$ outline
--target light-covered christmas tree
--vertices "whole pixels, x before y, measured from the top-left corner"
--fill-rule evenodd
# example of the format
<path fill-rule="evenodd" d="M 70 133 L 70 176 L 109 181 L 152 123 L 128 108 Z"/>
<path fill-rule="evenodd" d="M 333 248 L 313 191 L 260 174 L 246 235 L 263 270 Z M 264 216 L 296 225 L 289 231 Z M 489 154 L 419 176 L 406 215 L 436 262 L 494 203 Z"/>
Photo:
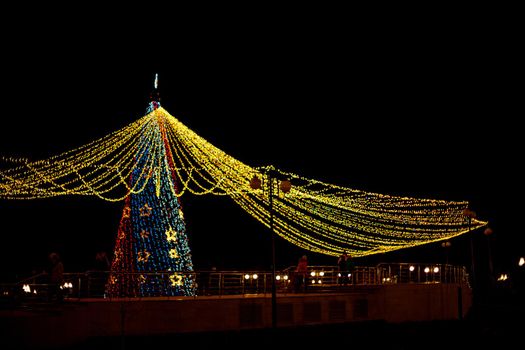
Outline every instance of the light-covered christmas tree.
<path fill-rule="evenodd" d="M 158 142 L 151 142 L 151 136 L 138 142 L 134 166 L 129 183 L 134 184 L 135 188 L 125 202 L 117 236 L 108 287 L 108 293 L 110 297 L 126 296 L 131 297 L 163 296 L 195 296 L 195 279 L 193 273 L 193 267 L 184 218 L 178 194 L 177 178 L 175 168 L 175 161 L 168 145 L 164 119 L 160 115 L 156 124 L 150 131 Z M 155 113 L 160 106 L 156 76 L 155 83 L 147 113 Z"/>

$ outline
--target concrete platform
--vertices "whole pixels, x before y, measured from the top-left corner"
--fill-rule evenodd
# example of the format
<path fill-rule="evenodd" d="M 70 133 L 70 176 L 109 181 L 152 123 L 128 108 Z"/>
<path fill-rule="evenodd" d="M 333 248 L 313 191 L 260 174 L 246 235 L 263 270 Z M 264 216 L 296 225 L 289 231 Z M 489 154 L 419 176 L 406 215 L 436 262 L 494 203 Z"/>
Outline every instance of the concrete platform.
<path fill-rule="evenodd" d="M 96 337 L 143 336 L 195 332 L 208 332 L 271 328 L 271 294 L 246 294 L 244 295 L 126 299 L 70 299 L 59 305 L 29 305 L 24 309 L 0 310 L 0 327 L 3 338 L 26 347 L 55 346 L 67 346 Z M 416 321 L 451 320 L 464 318 L 471 305 L 471 291 L 466 285 L 431 283 L 427 284 L 394 284 L 367 286 L 353 286 L 339 292 L 292 294 L 277 294 L 277 327 L 291 327 L 378 320 L 394 323 Z"/>

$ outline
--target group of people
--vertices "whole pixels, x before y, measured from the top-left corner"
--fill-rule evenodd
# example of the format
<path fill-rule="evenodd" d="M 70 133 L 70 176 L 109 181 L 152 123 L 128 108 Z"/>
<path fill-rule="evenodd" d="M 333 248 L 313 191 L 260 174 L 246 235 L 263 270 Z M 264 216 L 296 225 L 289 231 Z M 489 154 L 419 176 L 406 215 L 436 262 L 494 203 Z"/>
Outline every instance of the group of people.
<path fill-rule="evenodd" d="M 63 286 L 65 281 L 64 276 L 64 265 L 59 254 L 55 252 L 53 252 L 48 255 L 48 265 L 44 271 L 46 281 L 49 286 L 48 293 L 48 300 L 51 301 L 61 302 L 64 298 L 64 291 Z M 106 252 L 102 251 L 96 253 L 95 260 L 94 271 L 92 271 L 92 282 L 91 288 L 96 292 L 100 292 L 100 296 L 105 292 L 105 282 L 107 278 L 106 274 L 110 267 L 109 257 L 107 256 Z M 99 276 L 96 272 L 100 272 Z"/>
<path fill-rule="evenodd" d="M 345 251 L 339 257 L 337 262 L 338 270 L 338 284 L 341 286 L 345 286 L 349 284 L 353 284 L 354 272 L 354 262 L 350 255 Z M 303 255 L 299 260 L 294 272 L 292 280 L 293 280 L 294 292 L 306 292 L 308 285 L 308 265 L 307 256 Z"/>
<path fill-rule="evenodd" d="M 64 283 L 64 266 L 58 254 L 52 252 L 49 256 L 50 265 L 47 270 L 50 287 L 50 297 L 60 301 L 63 297 L 60 286 Z M 308 263 L 307 256 L 303 255 L 299 260 L 297 265 L 292 275 L 292 283 L 295 292 L 306 292 L 308 285 Z M 344 252 L 339 257 L 337 262 L 338 268 L 338 285 L 345 286 L 353 281 L 354 263 L 351 256 Z M 101 266 L 101 270 L 106 271 L 109 267 L 109 261 L 107 255 L 104 253 L 97 253 L 96 260 Z M 203 282 L 203 287 L 207 289 L 205 286 L 207 282 Z"/>

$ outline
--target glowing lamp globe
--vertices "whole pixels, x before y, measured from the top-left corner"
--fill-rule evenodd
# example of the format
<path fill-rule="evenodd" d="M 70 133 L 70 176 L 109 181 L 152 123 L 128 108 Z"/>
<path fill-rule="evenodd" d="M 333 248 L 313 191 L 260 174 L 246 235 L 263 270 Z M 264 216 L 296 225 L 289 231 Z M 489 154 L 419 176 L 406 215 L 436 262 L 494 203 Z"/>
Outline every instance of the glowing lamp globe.
<path fill-rule="evenodd" d="M 451 246 L 451 242 L 449 241 L 444 241 L 446 242 L 442 242 L 441 245 L 442 247 L 447 248 Z"/>
<path fill-rule="evenodd" d="M 280 182 L 280 188 L 283 193 L 287 193 L 290 192 L 291 188 L 291 182 L 288 180 L 284 180 Z"/>
<path fill-rule="evenodd" d="M 476 216 L 477 216 L 475 212 L 467 208 L 466 207 L 463 211 L 463 215 L 470 218 L 476 218 Z"/>
<path fill-rule="evenodd" d="M 252 179 L 250 181 L 250 187 L 253 189 L 260 189 L 262 184 L 261 180 L 255 175 L 254 175 Z"/>
<path fill-rule="evenodd" d="M 493 232 L 494 231 L 490 228 L 486 228 L 484 231 L 484 235 L 486 236 L 490 236 Z"/>

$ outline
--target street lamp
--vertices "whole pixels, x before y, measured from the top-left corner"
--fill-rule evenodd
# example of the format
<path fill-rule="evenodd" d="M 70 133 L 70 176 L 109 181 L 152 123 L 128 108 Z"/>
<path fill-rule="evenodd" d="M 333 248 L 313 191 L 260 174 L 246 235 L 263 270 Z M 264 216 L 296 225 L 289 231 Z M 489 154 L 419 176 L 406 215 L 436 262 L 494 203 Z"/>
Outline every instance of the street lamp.
<path fill-rule="evenodd" d="M 476 281 L 475 274 L 475 264 L 474 247 L 473 236 L 471 233 L 471 227 L 472 219 L 476 217 L 476 213 L 468 208 L 464 208 L 463 215 L 467 218 L 468 226 L 468 231 L 470 235 L 471 267 L 472 280 L 473 288 L 475 288 Z"/>
<path fill-rule="evenodd" d="M 489 281 L 492 285 L 493 282 L 494 274 L 492 255 L 491 250 L 491 246 L 490 237 L 493 233 L 493 230 L 489 227 L 487 227 L 483 232 L 484 234 L 487 238 L 487 249 L 489 268 L 489 272 L 490 276 L 489 277 Z"/>
<path fill-rule="evenodd" d="M 449 250 L 452 244 L 450 241 L 446 241 L 441 243 L 441 247 L 443 247 L 445 252 L 445 266 L 447 266 L 449 262 Z"/>
<path fill-rule="evenodd" d="M 276 299 L 276 283 L 275 242 L 274 223 L 273 202 L 274 180 L 278 180 L 277 178 L 272 176 L 274 171 L 273 167 L 265 168 L 265 173 L 268 179 L 269 197 L 269 206 L 270 222 L 272 253 L 272 305 L 272 328 L 276 328 L 277 324 L 277 317 L 276 308 L 277 304 Z M 278 188 L 284 193 L 288 193 L 291 189 L 291 182 L 288 180 L 280 180 Z M 250 181 L 250 187 L 253 189 L 259 189 L 263 186 L 261 181 L 255 174 Z"/>

